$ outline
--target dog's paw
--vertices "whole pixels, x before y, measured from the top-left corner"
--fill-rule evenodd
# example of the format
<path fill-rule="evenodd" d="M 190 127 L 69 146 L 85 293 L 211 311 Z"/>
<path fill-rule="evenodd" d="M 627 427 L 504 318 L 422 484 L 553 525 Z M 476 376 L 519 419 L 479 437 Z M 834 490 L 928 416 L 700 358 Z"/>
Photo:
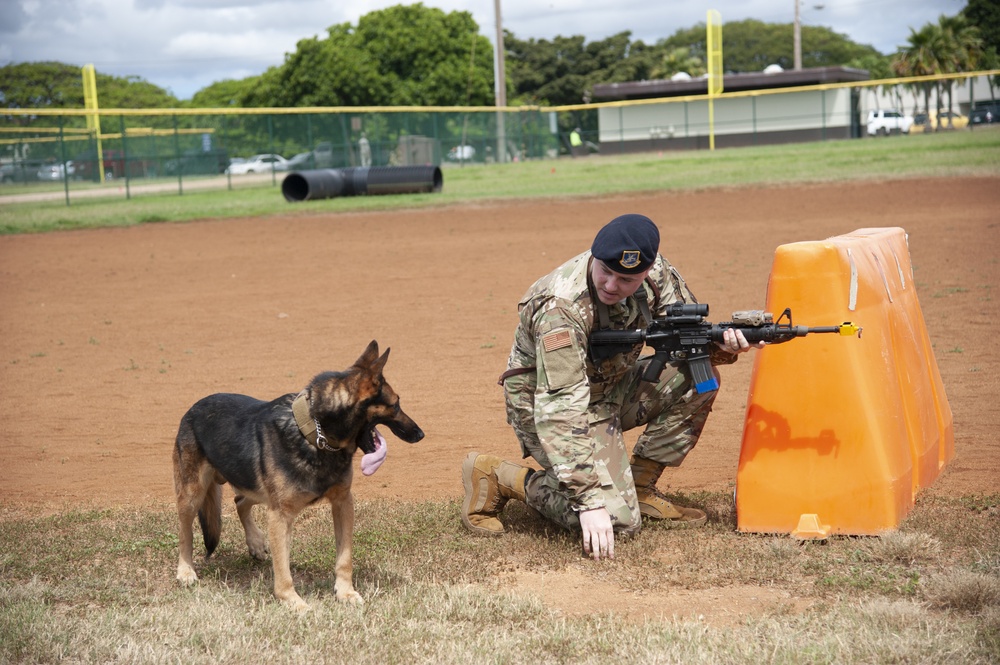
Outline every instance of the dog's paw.
<path fill-rule="evenodd" d="M 262 539 L 260 541 L 254 542 L 248 540 L 247 544 L 250 555 L 257 561 L 264 561 L 270 556 L 270 551 L 267 542 Z"/>
<path fill-rule="evenodd" d="M 339 602 L 356 605 L 364 605 L 364 600 L 362 596 L 352 588 L 341 591 L 339 588 L 336 592 L 336 597 Z"/>
<path fill-rule="evenodd" d="M 291 610 L 299 614 L 304 614 L 310 611 L 310 606 L 300 597 L 296 594 L 294 597 L 283 599 L 282 603 Z"/>
<path fill-rule="evenodd" d="M 190 586 L 194 584 L 199 580 L 194 570 L 189 566 L 185 564 L 178 565 L 178 568 L 176 578 L 183 586 Z"/>

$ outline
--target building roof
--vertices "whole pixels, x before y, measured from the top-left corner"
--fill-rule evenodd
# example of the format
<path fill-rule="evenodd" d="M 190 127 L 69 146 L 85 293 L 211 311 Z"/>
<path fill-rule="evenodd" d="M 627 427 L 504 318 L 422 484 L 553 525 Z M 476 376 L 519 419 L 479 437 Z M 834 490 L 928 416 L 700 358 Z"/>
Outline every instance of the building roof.
<path fill-rule="evenodd" d="M 808 86 L 821 84 L 866 81 L 871 79 L 869 71 L 844 67 L 822 67 L 769 73 L 735 73 L 725 74 L 723 80 L 723 91 L 727 92 Z M 593 101 L 631 100 L 707 94 L 707 77 L 685 80 L 656 80 L 601 84 L 595 85 L 593 89 Z"/>

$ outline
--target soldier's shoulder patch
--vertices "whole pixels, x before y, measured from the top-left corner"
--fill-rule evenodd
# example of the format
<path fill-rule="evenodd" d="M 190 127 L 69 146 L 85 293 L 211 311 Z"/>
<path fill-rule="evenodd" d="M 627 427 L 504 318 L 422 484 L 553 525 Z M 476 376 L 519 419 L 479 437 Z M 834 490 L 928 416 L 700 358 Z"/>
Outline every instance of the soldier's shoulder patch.
<path fill-rule="evenodd" d="M 542 337 L 542 343 L 544 351 L 551 352 L 566 347 L 571 346 L 572 342 L 570 332 L 564 329 L 548 333 Z"/>

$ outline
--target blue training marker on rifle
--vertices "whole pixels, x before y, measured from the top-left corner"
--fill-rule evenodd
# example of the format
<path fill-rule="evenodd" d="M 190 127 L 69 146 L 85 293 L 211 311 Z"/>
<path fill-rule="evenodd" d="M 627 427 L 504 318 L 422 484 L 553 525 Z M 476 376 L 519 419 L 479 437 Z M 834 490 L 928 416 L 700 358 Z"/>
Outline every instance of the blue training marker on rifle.
<path fill-rule="evenodd" d="M 695 384 L 696 390 L 699 394 L 716 390 L 721 386 L 715 376 L 713 374 L 710 378 Z"/>
<path fill-rule="evenodd" d="M 696 390 L 700 394 L 713 391 L 718 389 L 720 385 L 716 376 L 712 370 L 711 364 L 707 355 L 703 355 L 695 359 L 691 359 L 688 364 Z"/>

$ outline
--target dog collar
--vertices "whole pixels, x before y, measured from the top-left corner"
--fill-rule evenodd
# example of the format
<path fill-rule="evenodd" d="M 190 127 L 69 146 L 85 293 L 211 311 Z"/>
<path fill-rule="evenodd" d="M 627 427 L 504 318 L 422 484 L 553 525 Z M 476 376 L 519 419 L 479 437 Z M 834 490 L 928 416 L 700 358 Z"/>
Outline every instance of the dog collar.
<path fill-rule="evenodd" d="M 295 398 L 292 403 L 292 412 L 299 430 L 309 443 L 322 450 L 333 451 L 338 450 L 330 445 L 324 434 L 318 421 L 310 416 L 310 404 L 307 391 L 303 389 Z"/>

